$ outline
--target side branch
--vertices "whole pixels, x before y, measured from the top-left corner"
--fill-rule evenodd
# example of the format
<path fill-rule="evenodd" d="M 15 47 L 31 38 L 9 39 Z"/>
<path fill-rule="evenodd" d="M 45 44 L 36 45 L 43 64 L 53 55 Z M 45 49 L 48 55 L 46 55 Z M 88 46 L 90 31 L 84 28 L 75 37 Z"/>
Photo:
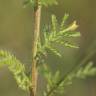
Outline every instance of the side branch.
<path fill-rule="evenodd" d="M 89 55 L 84 58 L 80 63 L 74 65 L 70 71 L 65 74 L 67 75 L 65 75 L 57 82 L 55 86 L 53 86 L 51 90 L 47 91 L 47 95 L 45 96 L 51 96 L 52 92 L 53 94 L 54 92 L 64 80 L 68 75 L 75 71 L 81 66 L 85 64 L 96 52 L 96 51 L 92 51 Z"/>

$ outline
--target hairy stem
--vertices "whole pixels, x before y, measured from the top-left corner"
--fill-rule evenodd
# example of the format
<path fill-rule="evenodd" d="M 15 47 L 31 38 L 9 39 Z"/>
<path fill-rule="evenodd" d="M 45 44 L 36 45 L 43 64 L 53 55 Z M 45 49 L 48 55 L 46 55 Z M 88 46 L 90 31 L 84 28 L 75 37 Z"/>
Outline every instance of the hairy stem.
<path fill-rule="evenodd" d="M 32 49 L 32 88 L 30 88 L 30 96 L 36 96 L 37 83 L 37 79 L 38 75 L 37 77 L 38 73 L 37 66 L 35 56 L 36 58 L 37 50 L 37 45 L 39 37 L 40 29 L 40 22 L 41 10 L 41 6 L 39 4 L 39 0 L 35 0 L 34 14 L 34 31 L 33 36 Z"/>

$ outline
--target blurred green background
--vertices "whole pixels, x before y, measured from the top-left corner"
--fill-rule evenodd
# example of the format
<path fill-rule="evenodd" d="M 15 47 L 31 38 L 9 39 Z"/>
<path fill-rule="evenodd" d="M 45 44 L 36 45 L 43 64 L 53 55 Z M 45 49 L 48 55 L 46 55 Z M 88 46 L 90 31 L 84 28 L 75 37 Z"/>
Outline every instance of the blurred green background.
<path fill-rule="evenodd" d="M 96 0 L 57 0 L 59 1 L 59 5 L 57 6 L 51 6 L 48 8 L 44 8 L 42 11 L 42 18 L 41 22 L 43 25 L 47 23 L 51 23 L 49 21 L 52 14 L 55 14 L 57 17 L 59 21 L 60 21 L 64 14 L 64 13 L 68 13 L 70 16 L 68 23 L 74 20 L 77 20 L 78 25 L 79 23 L 79 27 L 78 29 L 81 33 L 81 38 L 80 36 L 79 40 L 74 40 L 80 45 L 80 49 L 79 50 L 75 49 L 71 49 L 67 48 L 61 49 L 61 51 L 64 50 L 64 60 L 57 60 L 56 57 L 50 55 L 50 58 L 48 59 L 51 64 L 52 67 L 56 66 L 55 69 L 59 69 L 58 68 L 63 72 L 66 72 L 66 70 L 71 68 L 72 64 L 76 61 L 77 57 L 81 56 L 82 59 L 85 53 L 85 52 L 96 38 Z M 8 50 L 15 54 L 20 60 L 28 66 L 31 64 L 31 56 L 32 40 L 33 22 L 33 12 L 31 8 L 32 7 L 29 7 L 23 8 L 23 4 L 24 0 L 0 0 L 0 49 L 3 49 Z M 28 94 L 29 93 L 24 92 L 18 88 L 18 87 L 12 75 L 7 68 L 8 67 L 3 67 L 5 68 L 0 69 L 0 96 L 27 96 Z M 74 80 L 73 85 L 69 87 L 67 91 L 66 92 L 66 96 L 96 96 L 96 79 L 95 77 L 93 78 L 88 78 L 85 80 Z M 92 58 L 93 61 L 96 62 L 96 57 L 95 54 Z M 43 79 L 39 80 L 39 85 L 42 84 L 42 80 Z M 63 61 L 63 65 L 59 65 L 62 63 Z"/>

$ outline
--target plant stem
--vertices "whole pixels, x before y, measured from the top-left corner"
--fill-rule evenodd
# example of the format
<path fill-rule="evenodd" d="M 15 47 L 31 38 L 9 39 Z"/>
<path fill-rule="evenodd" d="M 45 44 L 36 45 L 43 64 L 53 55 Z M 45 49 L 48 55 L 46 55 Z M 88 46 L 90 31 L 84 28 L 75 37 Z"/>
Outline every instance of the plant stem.
<path fill-rule="evenodd" d="M 80 66 L 84 65 L 96 52 L 96 51 L 93 51 L 87 55 L 80 63 L 74 65 L 71 69 L 71 70 L 66 73 L 66 75 L 65 75 L 57 82 L 55 86 L 51 87 L 53 88 L 47 92 L 46 91 L 47 95 L 45 96 L 51 96 L 52 93 L 54 93 L 54 89 L 55 91 L 64 80 L 67 76 L 73 72 L 76 72 L 74 71 L 79 70 L 77 69 L 81 67 Z"/>
<path fill-rule="evenodd" d="M 32 88 L 30 88 L 30 96 L 36 96 L 36 91 L 37 93 L 36 89 L 37 91 L 37 78 L 38 76 L 37 77 L 38 73 L 36 61 L 36 57 L 35 59 L 37 52 L 37 45 L 39 37 L 40 29 L 40 24 L 41 10 L 41 6 L 39 4 L 39 0 L 35 0 L 34 14 L 34 31 L 33 36 L 32 49 Z"/>

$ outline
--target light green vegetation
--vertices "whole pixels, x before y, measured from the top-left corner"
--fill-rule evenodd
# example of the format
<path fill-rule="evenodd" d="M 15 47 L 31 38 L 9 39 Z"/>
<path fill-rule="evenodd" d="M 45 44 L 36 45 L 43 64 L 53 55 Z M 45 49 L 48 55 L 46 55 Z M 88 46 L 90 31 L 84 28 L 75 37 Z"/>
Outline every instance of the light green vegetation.
<path fill-rule="evenodd" d="M 80 32 L 77 31 L 78 26 L 76 23 L 76 21 L 74 21 L 70 24 L 69 25 L 66 23 L 69 16 L 68 14 L 64 14 L 66 15 L 62 18 L 62 22 L 60 24 L 57 19 L 55 15 L 52 15 L 52 19 L 51 22 L 50 27 L 47 31 L 46 27 L 42 30 L 43 36 L 42 38 L 39 38 L 38 42 L 38 46 L 36 58 L 35 58 L 37 62 L 37 67 L 39 70 L 39 74 L 42 74 L 44 77 L 47 83 L 46 85 L 46 89 L 43 93 L 42 96 L 55 96 L 55 94 L 64 94 L 64 93 L 66 90 L 66 86 L 70 86 L 71 85 L 74 78 L 77 78 L 84 79 L 87 77 L 91 76 L 95 76 L 96 74 L 96 69 L 93 65 L 93 62 L 90 61 L 89 63 L 84 66 L 84 65 L 88 59 L 89 61 L 90 56 L 88 55 L 89 57 L 84 59 L 80 64 L 76 64 L 76 66 L 74 66 L 74 68 L 65 75 L 62 78 L 60 74 L 61 74 L 59 70 L 56 71 L 54 75 L 48 66 L 48 65 L 44 57 L 45 57 L 48 51 L 46 50 L 50 50 L 51 53 L 58 56 L 58 58 L 62 58 L 62 55 L 56 47 L 54 47 L 54 44 L 57 44 L 63 47 L 75 48 L 79 48 L 79 47 L 71 43 L 70 42 L 70 38 L 75 38 L 80 37 Z M 27 74 L 25 66 L 13 55 L 11 53 L 4 50 L 0 50 L 0 68 L 4 66 L 5 65 L 7 65 L 9 70 L 11 71 L 14 77 L 15 78 L 17 83 L 20 88 L 26 91 L 28 91 L 31 86 L 32 86 L 31 77 L 31 72 L 28 76 Z M 42 6 L 42 5 L 46 6 L 50 5 L 57 4 L 57 1 L 55 0 L 42 0 L 38 3 Z M 26 5 L 32 5 L 34 8 L 35 4 L 35 0 L 28 0 L 23 3 Z M 68 40 L 66 39 L 64 38 L 68 38 Z M 42 39 L 43 37 L 43 41 Z"/>

